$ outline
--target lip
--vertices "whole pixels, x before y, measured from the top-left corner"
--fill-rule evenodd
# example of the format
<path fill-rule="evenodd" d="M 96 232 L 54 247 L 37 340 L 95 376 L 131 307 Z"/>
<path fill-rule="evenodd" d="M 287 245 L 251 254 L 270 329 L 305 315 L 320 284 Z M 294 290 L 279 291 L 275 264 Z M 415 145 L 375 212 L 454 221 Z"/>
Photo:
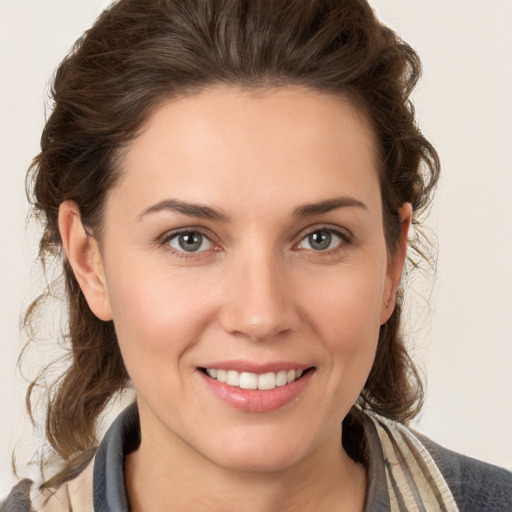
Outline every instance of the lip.
<path fill-rule="evenodd" d="M 200 368 L 212 368 L 217 369 L 232 370 L 240 372 L 244 372 L 260 374 L 271 372 L 277 372 L 281 370 L 305 370 L 314 366 L 311 364 L 304 364 L 296 362 L 284 361 L 275 361 L 263 363 L 258 363 L 253 361 L 241 360 L 231 360 L 227 361 L 210 362 L 200 366 Z"/>
<path fill-rule="evenodd" d="M 274 411 L 283 407 L 298 399 L 310 382 L 315 371 L 314 367 L 303 364 L 287 362 L 276 362 L 260 364 L 243 361 L 227 361 L 225 362 L 217 362 L 201 368 L 215 368 L 262 374 L 268 372 L 276 372 L 280 370 L 303 369 L 301 370 L 311 369 L 292 383 L 269 390 L 247 390 L 225 384 L 209 377 L 199 367 L 196 372 L 210 393 L 222 402 L 232 408 L 237 410 L 254 413 L 262 413 Z"/>

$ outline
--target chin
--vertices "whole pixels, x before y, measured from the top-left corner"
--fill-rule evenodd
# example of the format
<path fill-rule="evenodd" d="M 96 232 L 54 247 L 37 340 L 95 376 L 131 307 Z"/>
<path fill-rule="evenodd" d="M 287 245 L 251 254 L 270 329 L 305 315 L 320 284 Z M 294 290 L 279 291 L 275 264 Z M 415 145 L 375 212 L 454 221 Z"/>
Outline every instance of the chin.
<path fill-rule="evenodd" d="M 254 473 L 272 473 L 285 470 L 295 465 L 301 460 L 301 455 L 292 451 L 274 450 L 270 448 L 265 451 L 259 450 L 255 451 L 249 449 L 245 452 L 239 451 L 223 454 L 211 462 L 222 468 L 237 472 Z"/>
<path fill-rule="evenodd" d="M 210 445 L 205 447 L 202 455 L 208 459 L 217 466 L 235 471 L 246 472 L 259 472 L 266 473 L 284 470 L 297 464 L 308 456 L 308 444 L 298 432 L 294 432 L 293 435 L 285 435 L 270 428 L 265 432 L 257 432 L 257 429 L 249 429 L 253 432 L 238 432 L 234 435 L 227 435 L 225 439 L 221 439 L 222 435 L 215 439 L 215 446 Z"/>

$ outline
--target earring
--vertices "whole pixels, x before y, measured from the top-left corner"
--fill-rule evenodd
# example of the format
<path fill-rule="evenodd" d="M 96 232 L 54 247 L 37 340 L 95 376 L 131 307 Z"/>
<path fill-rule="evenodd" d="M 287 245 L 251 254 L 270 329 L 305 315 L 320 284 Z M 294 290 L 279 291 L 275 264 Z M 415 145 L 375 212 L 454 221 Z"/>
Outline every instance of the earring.
<path fill-rule="evenodd" d="M 385 306 L 386 308 L 389 307 L 389 301 L 390 300 L 386 301 Z"/>

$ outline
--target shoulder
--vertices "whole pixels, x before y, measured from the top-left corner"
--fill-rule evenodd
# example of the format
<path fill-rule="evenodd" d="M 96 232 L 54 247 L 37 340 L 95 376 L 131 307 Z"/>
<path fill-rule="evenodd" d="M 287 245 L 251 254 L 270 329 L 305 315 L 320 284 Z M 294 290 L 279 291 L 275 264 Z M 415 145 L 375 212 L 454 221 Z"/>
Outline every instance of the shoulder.
<path fill-rule="evenodd" d="M 13 487 L 10 493 L 4 501 L 0 503 L 0 512 L 30 512 L 31 510 L 30 492 L 33 482 L 28 479 L 24 479 Z"/>
<path fill-rule="evenodd" d="M 449 450 L 443 447 L 424 436 L 416 432 L 414 433 L 429 452 L 442 473 L 451 490 L 460 511 L 465 512 L 484 510 L 488 512 L 501 512 L 505 510 L 512 510 L 512 473 L 504 469 Z"/>
<path fill-rule="evenodd" d="M 41 486 L 27 479 L 18 483 L 0 507 L 0 512 L 59 512 L 68 511 L 93 512 L 95 499 L 99 510 L 123 511 L 129 510 L 124 482 L 124 459 L 126 454 L 137 448 L 140 443 L 140 432 L 137 405 L 133 403 L 120 413 L 108 430 L 94 455 L 82 454 L 70 475 L 70 479 L 55 489 L 41 489 Z"/>
<path fill-rule="evenodd" d="M 373 487 L 380 489 L 380 497 L 384 496 L 382 489 L 387 481 L 387 503 L 397 502 L 404 505 L 401 510 L 417 510 L 417 504 L 426 505 L 424 510 L 451 510 L 461 512 L 475 512 L 479 511 L 494 512 L 512 511 L 512 473 L 504 469 L 457 453 L 447 449 L 403 425 L 369 410 L 364 410 L 365 416 L 372 421 L 367 421 L 365 430 L 371 470 L 373 465 L 374 482 L 378 482 Z"/>
<path fill-rule="evenodd" d="M 93 512 L 93 475 L 94 458 L 79 475 L 64 484 L 57 489 L 41 489 L 33 481 L 26 479 L 19 482 L 11 491 L 7 498 L 0 506 L 0 512 L 68 512 L 74 510 L 86 512 Z"/>

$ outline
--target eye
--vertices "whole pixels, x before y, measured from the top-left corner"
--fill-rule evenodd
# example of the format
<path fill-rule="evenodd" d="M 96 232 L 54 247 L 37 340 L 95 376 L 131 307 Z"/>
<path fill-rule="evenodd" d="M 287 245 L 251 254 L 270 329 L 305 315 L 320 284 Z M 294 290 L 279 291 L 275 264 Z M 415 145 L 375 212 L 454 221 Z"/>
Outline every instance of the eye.
<path fill-rule="evenodd" d="M 212 249 L 213 243 L 203 234 L 197 231 L 182 231 L 168 237 L 165 243 L 173 249 L 181 252 L 194 253 L 205 251 Z"/>
<path fill-rule="evenodd" d="M 318 229 L 309 233 L 301 240 L 297 246 L 298 249 L 304 249 L 316 251 L 326 251 L 337 248 L 347 240 L 341 233 L 331 229 Z"/>

